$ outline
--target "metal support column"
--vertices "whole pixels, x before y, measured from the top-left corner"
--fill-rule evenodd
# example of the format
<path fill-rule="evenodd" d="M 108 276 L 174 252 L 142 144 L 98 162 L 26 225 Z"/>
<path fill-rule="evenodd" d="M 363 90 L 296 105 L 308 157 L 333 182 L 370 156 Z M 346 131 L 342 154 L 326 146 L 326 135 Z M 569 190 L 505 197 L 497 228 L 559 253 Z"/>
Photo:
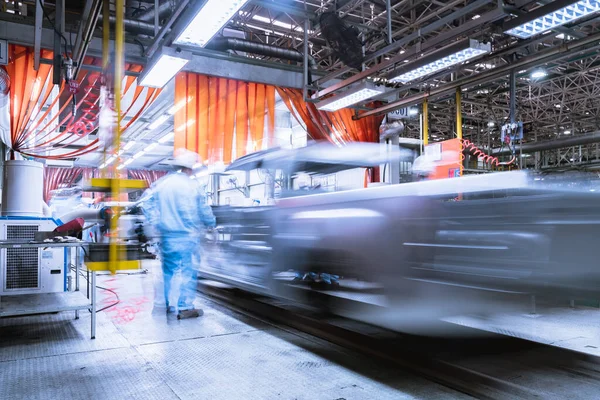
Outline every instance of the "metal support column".
<path fill-rule="evenodd" d="M 391 5 L 391 0 L 386 0 L 386 5 L 387 25 L 387 38 L 388 44 L 391 44 L 393 40 L 392 29 L 392 19 L 391 14 L 392 10 Z"/>
<path fill-rule="evenodd" d="M 509 108 L 510 106 L 509 112 L 510 110 L 510 120 L 511 124 L 516 122 L 516 76 L 514 68 L 510 73 L 510 103 Z"/>
<path fill-rule="evenodd" d="M 423 145 L 426 146 L 429 144 L 429 131 L 428 110 L 428 99 L 425 99 L 422 106 L 422 121 L 423 141 Z"/>
<path fill-rule="evenodd" d="M 44 0 L 37 0 L 36 3 L 34 33 L 34 70 L 38 70 L 40 63 L 41 47 L 41 43 L 43 20 L 43 10 Z"/>
<path fill-rule="evenodd" d="M 305 101 L 308 99 L 308 90 L 309 80 L 308 76 L 309 72 L 309 45 L 308 40 L 309 22 L 308 18 L 304 21 L 303 44 L 303 53 L 304 51 L 303 58 L 303 97 Z"/>
<path fill-rule="evenodd" d="M 53 84 L 61 84 L 62 51 L 62 37 L 64 30 L 64 22 L 65 0 L 56 0 L 55 5 L 55 18 L 54 25 L 55 23 L 54 44 L 54 52 L 53 59 L 54 57 L 53 68 Z M 65 53 L 67 50 L 65 47 Z"/>
<path fill-rule="evenodd" d="M 112 152 L 116 155 L 119 150 L 122 118 L 121 102 L 122 92 L 122 81 L 124 74 L 124 0 L 116 0 L 115 43 L 114 78 L 114 95 L 116 116 L 117 121 L 113 138 Z M 116 237 L 111 236 L 109 246 L 109 266 L 111 273 L 115 273 L 117 264 L 121 260 L 116 241 Z M 114 176 L 111 182 L 111 190 L 113 199 L 118 202 L 121 190 L 121 184 L 119 176 L 119 172 L 116 168 L 120 161 L 118 158 L 115 163 Z M 118 230 L 118 218 L 111 218 L 110 230 L 114 235 Z"/>
<path fill-rule="evenodd" d="M 462 92 L 460 86 L 456 90 L 456 101 L 455 99 L 456 105 L 456 137 L 462 141 L 463 137 L 462 109 Z M 464 169 L 463 163 L 462 152 L 463 148 L 461 143 L 460 150 L 461 148 L 460 154 L 461 158 L 460 159 L 460 171 L 459 175 L 462 176 L 463 174 L 463 167 Z"/>
<path fill-rule="evenodd" d="M 91 338 L 95 340 L 96 328 L 96 298 L 97 294 L 96 289 L 96 272 L 92 270 L 91 275 Z"/>

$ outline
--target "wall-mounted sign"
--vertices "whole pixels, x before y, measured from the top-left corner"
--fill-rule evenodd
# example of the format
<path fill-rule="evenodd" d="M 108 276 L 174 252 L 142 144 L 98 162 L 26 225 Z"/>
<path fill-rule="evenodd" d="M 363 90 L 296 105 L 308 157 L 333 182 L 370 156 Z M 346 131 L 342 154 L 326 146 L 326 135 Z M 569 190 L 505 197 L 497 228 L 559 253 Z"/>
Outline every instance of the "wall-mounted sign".
<path fill-rule="evenodd" d="M 403 108 L 392 111 L 387 114 L 388 120 L 396 120 L 403 119 L 414 118 L 418 115 L 418 111 L 417 108 L 413 108 L 408 107 L 404 108 Z"/>
<path fill-rule="evenodd" d="M 0 40 L 0 65 L 7 65 L 8 63 L 8 44 L 7 40 L 1 39 Z"/>

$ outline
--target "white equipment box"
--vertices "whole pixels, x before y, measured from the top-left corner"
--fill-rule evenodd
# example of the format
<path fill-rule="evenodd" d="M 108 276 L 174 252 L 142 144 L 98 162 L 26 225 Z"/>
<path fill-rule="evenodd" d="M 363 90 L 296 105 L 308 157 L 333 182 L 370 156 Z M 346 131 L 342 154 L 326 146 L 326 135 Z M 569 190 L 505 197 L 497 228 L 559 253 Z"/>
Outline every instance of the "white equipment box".
<path fill-rule="evenodd" d="M 68 274 L 67 255 L 66 248 L 13 248 L 0 250 L 0 296 L 7 295 L 62 292 L 66 290 L 66 278 Z M 51 231 L 58 227 L 54 220 L 50 218 L 18 217 L 0 217 L 0 241 L 21 241 L 25 242 L 34 240 L 36 232 Z"/>

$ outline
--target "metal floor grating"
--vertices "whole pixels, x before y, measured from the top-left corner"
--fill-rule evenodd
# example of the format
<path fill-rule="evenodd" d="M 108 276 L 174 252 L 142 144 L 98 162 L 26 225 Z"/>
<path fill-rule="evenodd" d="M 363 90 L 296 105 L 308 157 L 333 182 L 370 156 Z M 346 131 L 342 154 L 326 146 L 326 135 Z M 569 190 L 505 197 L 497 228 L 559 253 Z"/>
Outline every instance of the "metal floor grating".
<path fill-rule="evenodd" d="M 436 384 L 374 362 L 323 341 L 287 332 L 232 312 L 207 300 L 202 300 L 206 315 L 198 319 L 179 321 L 152 312 L 152 302 L 141 301 L 152 295 L 153 280 L 150 274 L 114 277 L 100 276 L 98 284 L 119 292 L 120 304 L 99 314 L 97 340 L 90 340 L 88 334 L 89 314 L 82 312 L 81 320 L 73 320 L 73 312 L 37 316 L 0 319 L 0 399 L 18 400 L 67 398 L 72 399 L 233 399 L 255 400 L 288 399 L 324 400 L 347 399 L 453 399 L 466 397 Z M 99 298 L 107 305 L 115 300 L 108 293 L 100 291 Z M 133 318 L 121 319 L 117 318 L 121 312 Z"/>

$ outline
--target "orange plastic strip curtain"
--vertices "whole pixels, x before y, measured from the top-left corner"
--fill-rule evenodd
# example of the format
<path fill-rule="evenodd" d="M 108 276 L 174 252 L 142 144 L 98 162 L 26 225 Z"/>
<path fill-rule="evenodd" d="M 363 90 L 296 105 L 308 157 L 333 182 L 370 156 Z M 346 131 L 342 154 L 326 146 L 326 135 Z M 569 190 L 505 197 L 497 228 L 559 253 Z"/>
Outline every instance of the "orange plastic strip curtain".
<path fill-rule="evenodd" d="M 248 116 L 248 85 L 243 82 L 239 82 L 237 86 L 237 95 L 236 118 L 235 127 L 236 125 L 236 157 L 238 158 L 246 155 L 248 142 L 249 125 Z"/>
<path fill-rule="evenodd" d="M 186 114 L 187 118 L 186 124 L 189 122 L 197 125 L 197 96 L 192 95 L 190 96 L 186 96 L 187 102 L 186 106 L 187 110 Z M 198 153 L 198 139 L 197 135 L 186 135 L 186 148 L 191 150 Z M 188 88 L 197 89 L 198 85 L 197 79 L 197 75 L 193 74 L 186 74 L 186 84 Z"/>
<path fill-rule="evenodd" d="M 224 78 L 218 78 L 218 93 L 217 114 L 217 123 L 214 137 L 212 161 L 223 161 L 223 153 L 225 129 L 226 125 L 226 120 L 229 119 L 226 113 L 228 100 L 228 80 Z M 233 113 L 230 118 L 233 122 Z"/>
<path fill-rule="evenodd" d="M 228 116 L 235 116 L 237 101 L 237 82 L 233 80 L 229 80 L 227 83 L 226 104 L 226 109 L 225 114 L 227 117 L 224 123 L 223 148 L 223 162 L 228 165 L 232 160 L 233 141 L 234 131 L 235 119 Z"/>
<path fill-rule="evenodd" d="M 187 102 L 186 106 L 175 112 L 175 150 L 183 148 L 197 152 L 204 161 L 230 163 L 234 157 L 240 157 L 246 154 L 250 132 L 253 147 L 260 148 L 264 139 L 269 138 L 267 144 L 271 145 L 274 141 L 275 117 L 275 88 L 262 84 L 250 83 L 221 78 L 216 78 L 182 71 L 176 78 L 174 103 Z M 265 130 L 265 120 L 268 124 Z"/>
<path fill-rule="evenodd" d="M 202 160 L 208 160 L 209 138 L 209 114 L 208 112 L 210 100 L 209 90 L 208 77 L 204 75 L 197 75 L 198 82 L 197 93 L 198 98 L 197 105 L 197 122 L 195 128 L 189 134 L 196 136 L 198 143 L 198 153 Z"/>
<path fill-rule="evenodd" d="M 209 96 L 208 117 L 208 125 L 209 129 L 207 135 L 209 139 L 208 159 L 212 162 L 217 161 L 215 156 L 216 156 L 215 146 L 219 133 L 217 132 L 218 116 L 218 79 L 214 78 L 209 78 L 208 83 Z"/>
<path fill-rule="evenodd" d="M 186 148 L 186 126 L 185 126 L 187 118 L 187 107 L 183 107 L 177 111 L 174 116 L 174 149 Z M 175 105 L 180 101 L 187 101 L 187 78 L 186 74 L 177 74 L 175 80 Z"/>
<path fill-rule="evenodd" d="M 276 87 L 268 85 L 266 87 L 267 114 L 268 119 L 267 132 L 267 141 L 268 147 L 275 146 L 275 95 Z"/>
<path fill-rule="evenodd" d="M 83 72 L 78 76 L 79 92 L 76 96 L 77 104 L 77 114 L 73 115 L 70 109 L 73 97 L 68 91 L 68 86 L 64 82 L 60 85 L 58 94 L 48 103 L 54 89 L 51 80 L 52 65 L 41 64 L 36 72 L 33 68 L 34 49 L 28 47 L 9 45 L 9 63 L 6 68 L 11 79 L 10 110 L 11 133 L 9 146 L 13 152 L 19 152 L 27 156 L 42 158 L 57 159 L 77 157 L 97 149 L 98 144 L 97 140 L 74 151 L 60 154 L 54 152 L 76 143 L 95 129 L 99 112 L 100 72 Z M 145 109 L 157 98 L 160 90 L 143 88 L 136 85 L 133 94 L 129 96 L 132 100 L 124 114 L 129 121 L 121 129 L 126 130 L 140 117 Z M 132 89 L 136 78 L 128 75 L 125 79 L 123 97 Z M 84 64 L 100 65 L 102 61 L 98 58 L 85 57 Z M 140 73 L 142 65 L 126 64 L 126 70 Z M 41 58 L 52 58 L 53 54 L 48 50 L 41 50 Z M 48 117 L 58 104 L 62 104 L 59 110 L 48 121 Z M 57 125 L 67 127 L 62 132 L 57 129 Z M 44 153 L 49 150 L 53 151 L 52 156 Z M 135 110 L 135 115 L 129 115 Z"/>
<path fill-rule="evenodd" d="M 359 141 L 362 142 L 378 142 L 379 138 L 379 128 L 384 116 L 372 116 L 356 120 L 353 119 L 354 113 L 352 109 L 345 108 L 334 112 L 326 112 L 318 110 L 315 104 L 309 102 L 305 102 L 301 91 L 297 89 L 281 88 L 277 88 L 277 91 L 290 111 L 298 121 L 304 123 L 311 138 L 315 140 L 324 140 L 335 141 L 340 138 L 345 142 Z"/>

